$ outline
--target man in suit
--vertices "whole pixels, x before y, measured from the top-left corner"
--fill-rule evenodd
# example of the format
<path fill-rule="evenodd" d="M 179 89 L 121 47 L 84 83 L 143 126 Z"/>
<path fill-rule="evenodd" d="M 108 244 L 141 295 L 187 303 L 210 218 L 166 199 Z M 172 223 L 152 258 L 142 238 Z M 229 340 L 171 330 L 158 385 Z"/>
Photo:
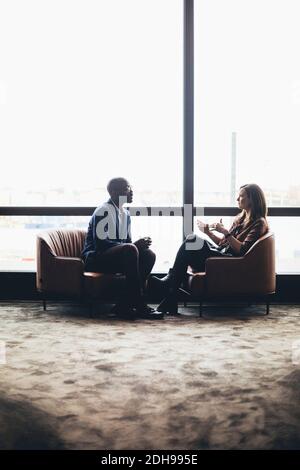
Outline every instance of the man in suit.
<path fill-rule="evenodd" d="M 90 220 L 87 235 L 82 253 L 82 257 L 85 263 L 85 270 L 90 271 L 108 273 L 124 273 L 126 278 L 126 294 L 117 304 L 114 310 L 119 316 L 133 318 L 162 319 L 164 314 L 149 307 L 145 301 L 145 293 L 146 281 L 155 262 L 155 255 L 149 248 L 152 242 L 149 237 L 142 238 L 133 243 L 131 239 L 131 221 L 129 211 L 123 207 L 123 203 L 131 203 L 133 199 L 133 191 L 131 186 L 125 178 L 118 177 L 109 181 L 107 188 L 110 197 L 107 202 L 97 207 Z"/>

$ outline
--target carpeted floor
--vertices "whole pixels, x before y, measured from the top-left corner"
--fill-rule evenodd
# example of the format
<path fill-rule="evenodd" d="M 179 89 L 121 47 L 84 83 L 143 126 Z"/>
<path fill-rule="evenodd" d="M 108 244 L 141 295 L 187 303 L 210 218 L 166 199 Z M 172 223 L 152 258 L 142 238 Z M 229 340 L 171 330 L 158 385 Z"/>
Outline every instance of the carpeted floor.
<path fill-rule="evenodd" d="M 84 309 L 78 305 L 51 303 L 47 312 L 43 312 L 40 303 L 0 303 L 0 340 L 6 348 L 6 364 L 0 364 L 0 449 L 7 449 L 234 449 L 300 449 L 300 308 L 296 306 L 272 306 L 270 316 L 264 316 L 264 306 L 232 308 L 228 307 L 208 308 L 204 318 L 197 318 L 197 308 L 185 309 L 182 317 L 169 317 L 162 321 L 146 321 L 124 322 L 100 314 L 92 319 L 84 316 Z"/>

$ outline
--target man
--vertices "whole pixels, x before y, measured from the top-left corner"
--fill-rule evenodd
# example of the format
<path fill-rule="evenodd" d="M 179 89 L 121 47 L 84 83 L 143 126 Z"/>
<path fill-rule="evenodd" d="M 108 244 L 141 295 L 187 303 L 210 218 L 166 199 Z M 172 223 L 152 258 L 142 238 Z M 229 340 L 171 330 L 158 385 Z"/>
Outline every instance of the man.
<path fill-rule="evenodd" d="M 110 196 L 109 200 L 95 209 L 90 221 L 82 255 L 85 265 L 85 270 L 90 271 L 108 273 L 124 273 L 126 278 L 126 294 L 117 304 L 115 308 L 117 315 L 130 318 L 137 317 L 151 319 L 163 319 L 163 314 L 153 309 L 146 304 L 144 296 L 147 279 L 155 262 L 155 255 L 149 248 L 152 242 L 149 237 L 142 238 L 133 243 L 131 239 L 131 221 L 129 211 L 123 208 L 123 203 L 131 203 L 133 199 L 133 191 L 127 180 L 123 178 L 114 178 L 108 182 L 107 190 Z"/>

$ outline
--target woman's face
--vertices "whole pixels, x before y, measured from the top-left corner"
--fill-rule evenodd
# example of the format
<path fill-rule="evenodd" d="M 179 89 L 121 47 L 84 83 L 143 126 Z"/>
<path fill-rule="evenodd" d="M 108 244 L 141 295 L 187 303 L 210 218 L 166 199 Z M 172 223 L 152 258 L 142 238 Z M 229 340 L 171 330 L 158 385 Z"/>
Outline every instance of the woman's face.
<path fill-rule="evenodd" d="M 240 209 L 248 210 L 250 207 L 250 200 L 247 195 L 246 191 L 244 189 L 240 189 L 239 194 L 237 200 L 238 204 Z"/>

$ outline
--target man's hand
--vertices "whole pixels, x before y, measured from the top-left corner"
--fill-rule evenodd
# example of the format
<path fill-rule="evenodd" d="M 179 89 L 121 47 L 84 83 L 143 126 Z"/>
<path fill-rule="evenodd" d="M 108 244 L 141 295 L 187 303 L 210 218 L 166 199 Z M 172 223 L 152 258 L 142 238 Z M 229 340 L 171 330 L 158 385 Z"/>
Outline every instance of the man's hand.
<path fill-rule="evenodd" d="M 198 219 L 197 221 L 197 225 L 199 230 L 207 235 L 209 234 L 209 226 L 210 225 L 206 224 Z"/>
<path fill-rule="evenodd" d="M 138 249 L 139 250 L 144 250 L 149 248 L 152 243 L 152 241 L 150 237 L 145 237 L 140 239 L 135 242 L 134 243 Z"/>

